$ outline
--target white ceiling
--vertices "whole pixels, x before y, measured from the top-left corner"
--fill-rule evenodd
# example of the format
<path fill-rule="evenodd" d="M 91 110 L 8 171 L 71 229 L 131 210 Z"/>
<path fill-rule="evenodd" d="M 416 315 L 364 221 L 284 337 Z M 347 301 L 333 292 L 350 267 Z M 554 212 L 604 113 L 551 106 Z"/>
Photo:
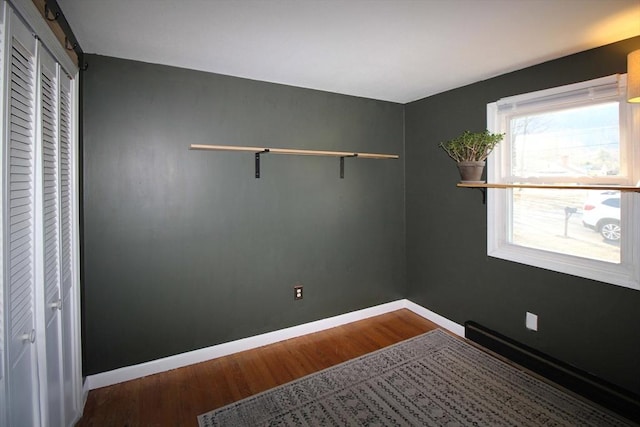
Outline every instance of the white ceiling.
<path fill-rule="evenodd" d="M 363 97 L 404 103 L 549 60 L 635 36 L 640 35 L 640 0 L 57 0 L 85 52 L 175 66 Z"/>

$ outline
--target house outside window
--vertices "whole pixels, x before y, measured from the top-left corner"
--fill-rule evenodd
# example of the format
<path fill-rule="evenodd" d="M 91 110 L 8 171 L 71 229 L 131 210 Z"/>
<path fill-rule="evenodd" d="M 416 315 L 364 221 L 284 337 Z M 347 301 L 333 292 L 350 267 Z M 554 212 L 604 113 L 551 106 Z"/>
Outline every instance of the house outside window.
<path fill-rule="evenodd" d="M 640 107 L 625 102 L 626 75 L 615 75 L 586 82 L 505 98 L 487 105 L 488 130 L 505 134 L 505 138 L 488 158 L 487 182 L 509 184 L 547 184 L 577 187 L 568 189 L 512 188 L 506 189 L 488 189 L 488 256 L 499 258 L 635 289 L 640 288 L 640 193 L 616 191 L 614 187 L 640 185 Z M 582 190 L 579 185 L 606 185 L 614 189 Z"/>

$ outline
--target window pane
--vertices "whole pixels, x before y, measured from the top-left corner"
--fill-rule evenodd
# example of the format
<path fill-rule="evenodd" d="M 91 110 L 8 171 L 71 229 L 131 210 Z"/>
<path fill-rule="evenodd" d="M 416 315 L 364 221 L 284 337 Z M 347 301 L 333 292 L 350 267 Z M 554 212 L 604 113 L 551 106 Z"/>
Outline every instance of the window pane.
<path fill-rule="evenodd" d="M 557 110 L 536 114 L 514 117 L 510 121 L 510 131 L 512 144 L 511 159 L 511 175 L 523 177 L 550 176 L 584 177 L 605 176 L 616 176 L 620 174 L 620 153 L 619 108 L 618 102 L 609 102 L 587 106 Z"/>
<path fill-rule="evenodd" d="M 526 247 L 614 263 L 620 263 L 620 192 L 611 191 L 513 189 L 513 211 L 511 227 L 511 243 Z"/>

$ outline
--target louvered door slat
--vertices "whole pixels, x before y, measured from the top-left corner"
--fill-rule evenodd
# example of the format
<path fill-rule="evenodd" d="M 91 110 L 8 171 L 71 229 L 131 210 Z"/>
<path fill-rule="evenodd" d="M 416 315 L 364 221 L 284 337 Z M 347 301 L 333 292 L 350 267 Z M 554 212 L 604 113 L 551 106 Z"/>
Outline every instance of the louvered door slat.
<path fill-rule="evenodd" d="M 57 188 L 55 184 L 55 182 L 46 182 L 44 185 L 44 189 L 45 197 L 55 197 L 57 194 Z M 48 173 L 52 173 L 56 171 L 56 169 L 54 165 L 49 166 L 51 167 L 46 167 L 45 170 Z"/>
<path fill-rule="evenodd" d="M 29 190 L 31 187 L 31 183 L 26 181 L 16 181 L 11 183 L 9 187 L 11 192 L 12 191 Z"/>
<path fill-rule="evenodd" d="M 47 230 L 44 235 L 45 239 L 48 239 L 52 240 L 56 237 L 56 233 L 54 233 L 51 229 L 52 226 L 56 225 L 55 221 L 48 220 L 45 224 L 45 229 Z M 48 249 L 54 247 L 56 242 L 54 241 L 49 241 L 45 243 L 45 248 Z M 49 214 L 51 215 L 51 210 L 49 210 Z M 47 263 L 51 262 L 47 259 Z"/>
<path fill-rule="evenodd" d="M 10 79 L 13 86 L 16 92 L 12 97 L 12 99 L 20 99 L 21 95 L 28 99 L 29 97 L 29 92 L 33 87 L 27 79 L 26 74 L 17 71 L 13 71 Z M 20 108 L 19 105 L 16 105 L 17 109 L 24 110 L 24 108 Z"/>
<path fill-rule="evenodd" d="M 24 175 L 11 174 L 10 177 L 13 178 L 21 178 L 15 181 L 16 186 L 10 186 L 12 189 L 9 196 L 9 200 L 13 203 L 9 206 L 11 213 L 14 208 L 23 206 L 27 205 L 30 206 L 32 190 L 30 190 L 30 187 L 24 188 L 24 184 L 29 184 L 29 182 L 24 180 Z"/>
<path fill-rule="evenodd" d="M 27 92 L 31 84 L 30 77 L 27 71 L 22 69 L 16 68 L 12 68 L 11 79 L 15 85 L 19 86 Z M 14 55 L 12 59 L 14 59 L 14 64 L 18 64 L 18 63 L 22 62 L 20 56 Z M 22 66 L 27 67 L 23 63 Z"/>
<path fill-rule="evenodd" d="M 23 274 L 25 268 L 29 269 L 32 263 L 30 257 L 29 258 L 32 246 L 29 237 L 21 236 L 23 237 L 18 237 L 9 244 L 9 249 L 11 252 L 11 256 L 9 259 L 9 267 L 16 269 L 11 271 L 10 277 L 17 277 Z"/>
<path fill-rule="evenodd" d="M 10 208 L 10 212 L 13 212 L 14 208 L 21 208 L 25 206 L 31 208 L 30 191 L 16 191 L 10 198 L 11 205 Z M 14 217 L 13 214 L 10 218 L 10 224 L 13 225 L 18 223 L 18 221 L 25 221 L 29 222 L 32 216 L 29 212 L 33 209 L 23 210 L 23 213 L 19 213 L 17 213 Z M 27 217 L 23 217 L 25 212 L 30 215 Z M 25 193 L 28 196 L 24 196 Z"/>
<path fill-rule="evenodd" d="M 56 169 L 55 165 L 50 162 L 46 162 L 44 163 L 43 172 L 46 174 L 51 174 L 56 173 L 57 167 Z M 56 182 L 54 181 L 45 181 L 43 184 L 45 193 L 50 192 L 52 188 L 53 189 L 55 194 L 56 186 Z"/>
<path fill-rule="evenodd" d="M 28 168 L 31 166 L 31 162 L 27 159 L 15 156 L 12 156 L 12 165 L 17 166 L 25 167 Z"/>
<path fill-rule="evenodd" d="M 12 128 L 9 136 L 10 140 L 9 141 L 9 145 L 11 149 L 19 150 L 28 151 L 29 137 L 20 133 L 15 132 Z"/>
<path fill-rule="evenodd" d="M 12 147 L 9 154 L 9 158 L 14 161 L 10 163 L 15 163 L 19 165 L 19 166 L 23 166 L 25 163 L 31 165 L 32 163 L 32 152 L 24 149 L 24 148 L 29 146 L 25 144 L 18 147 Z M 23 143 L 18 143 L 21 144 Z"/>
<path fill-rule="evenodd" d="M 12 110 L 11 115 L 11 119 L 13 130 L 19 133 L 28 134 L 29 130 L 30 130 L 29 126 L 28 117 L 22 112 L 18 110 Z"/>
<path fill-rule="evenodd" d="M 21 312 L 15 312 L 15 310 L 12 314 L 11 323 L 17 326 L 23 326 L 29 324 L 30 320 L 31 313 L 27 311 Z M 27 292 L 20 294 L 16 294 L 15 298 L 16 303 L 23 304 L 28 304 L 31 297 Z M 24 285 L 21 284 L 19 285 L 25 287 L 30 285 L 30 282 L 25 281 Z"/>
<path fill-rule="evenodd" d="M 29 199 L 28 198 L 24 198 L 27 202 L 20 206 L 16 201 L 9 212 L 9 217 L 11 226 L 18 223 L 18 222 L 27 221 L 27 225 L 31 216 L 28 215 L 31 209 L 31 205 L 28 203 Z"/>
<path fill-rule="evenodd" d="M 51 214 L 55 213 L 56 207 L 56 200 L 57 194 L 51 191 L 51 187 L 45 190 L 44 195 L 44 200 L 45 204 L 44 206 L 44 210 L 46 214 Z M 45 222 L 55 222 L 55 218 L 50 218 L 45 220 Z"/>
<path fill-rule="evenodd" d="M 16 126 L 11 129 L 9 147 L 11 151 L 9 155 L 21 155 L 22 152 L 28 152 L 30 155 L 32 152 L 30 148 L 32 143 L 31 138 L 32 140 L 32 135 L 29 130 L 24 130 Z"/>
<path fill-rule="evenodd" d="M 29 109 L 32 107 L 27 103 L 25 102 L 24 97 L 17 93 L 14 93 L 10 101 L 10 106 L 12 110 L 12 114 L 23 117 L 23 119 L 28 119 L 29 115 Z"/>
<path fill-rule="evenodd" d="M 43 81 L 41 85 L 41 86 L 43 90 L 42 94 L 42 98 L 46 101 L 47 105 L 43 105 L 43 108 L 49 109 L 49 105 L 52 105 L 56 103 L 55 98 L 51 96 L 51 94 L 55 94 L 55 90 L 53 86 L 51 86 L 50 82 L 47 82 Z"/>
<path fill-rule="evenodd" d="M 12 292 L 12 300 L 14 303 L 23 305 L 27 304 L 31 301 L 32 296 L 28 289 L 28 288 L 32 283 L 28 265 L 18 264 L 17 266 L 19 269 L 11 276 L 12 282 L 10 289 Z M 19 310 L 12 310 L 11 313 L 12 324 L 21 323 L 23 318 L 24 319 L 33 313 L 27 310 L 17 311 Z"/>
<path fill-rule="evenodd" d="M 15 200 L 15 204 L 11 207 L 11 212 L 13 212 L 13 208 L 16 207 L 24 206 L 25 205 L 29 205 L 29 200 L 28 198 L 31 193 L 31 190 L 27 188 L 28 189 L 20 190 L 14 190 L 12 196 L 12 198 Z M 23 205 L 18 204 L 21 202 L 17 199 L 21 199 L 25 200 Z"/>
<path fill-rule="evenodd" d="M 19 43 L 11 45 L 11 61 L 12 63 L 11 74 L 17 76 L 28 84 L 31 82 L 30 72 L 33 68 L 34 59 L 28 51 Z M 13 41 L 16 41 L 15 37 Z"/>
<path fill-rule="evenodd" d="M 9 237 L 9 243 L 10 247 L 17 247 L 24 238 L 28 239 L 27 241 L 32 238 L 32 227 L 29 218 L 30 213 L 22 213 L 13 217 L 10 223 L 10 227 L 12 228 L 12 232 Z M 11 253 L 9 258 L 13 258 L 16 254 Z"/>
<path fill-rule="evenodd" d="M 29 92 L 33 87 L 33 83 L 29 74 L 29 70 L 26 69 L 27 65 L 22 64 L 15 60 L 21 58 L 15 55 L 11 58 L 14 60 L 14 65 L 24 67 L 24 69 L 13 68 L 11 74 L 10 78 L 13 85 L 17 93 L 14 96 L 22 95 L 29 99 Z M 30 63 L 29 67 L 33 65 Z"/>
<path fill-rule="evenodd" d="M 53 124 L 49 124 L 43 123 L 43 125 L 42 134 L 48 138 L 53 139 L 56 137 L 55 134 L 55 130 Z"/>
<path fill-rule="evenodd" d="M 32 174 L 32 167 L 30 166 L 24 166 L 20 164 L 20 160 L 15 158 L 14 158 L 10 160 L 15 160 L 18 164 L 14 165 L 12 164 L 10 168 L 10 174 L 12 175 L 16 175 L 15 179 L 21 180 L 21 177 L 28 177 L 31 172 Z"/>
<path fill-rule="evenodd" d="M 18 242 L 18 240 L 26 236 L 29 237 L 30 235 L 30 229 L 28 225 L 28 223 L 23 223 L 21 227 L 17 224 L 14 228 L 14 232 L 11 234 L 10 238 L 10 242 Z"/>
<path fill-rule="evenodd" d="M 47 85 L 44 86 L 42 86 L 42 104 L 41 106 L 43 110 L 50 113 L 42 117 L 42 121 L 43 120 L 48 123 L 55 123 L 57 112 L 56 104 L 56 99 L 50 95 L 54 94 L 53 89 Z M 50 120 L 53 119 L 53 121 Z"/>
<path fill-rule="evenodd" d="M 20 41 L 14 38 L 14 42 L 18 42 L 12 44 L 12 54 L 20 56 L 19 60 L 22 66 L 17 68 L 24 70 L 25 68 L 29 69 L 33 69 L 33 64 L 34 60 L 33 56 L 34 54 L 29 48 L 24 46 Z"/>
<path fill-rule="evenodd" d="M 31 182 L 31 180 L 29 178 L 29 176 L 26 176 L 22 174 L 11 174 L 11 178 L 10 176 L 12 182 Z"/>
<path fill-rule="evenodd" d="M 16 244 L 9 248 L 11 249 L 12 255 L 9 259 L 9 265 L 11 268 L 11 274 L 9 277 L 13 279 L 17 279 L 26 273 L 31 273 L 30 269 L 31 263 L 29 257 L 27 256 L 31 250 L 31 246 L 28 240 L 25 243 L 24 239 L 15 239 Z M 9 286 L 13 286 L 12 282 Z"/>
<path fill-rule="evenodd" d="M 30 106 L 29 99 L 22 95 L 22 93 L 15 92 L 10 95 L 10 106 L 16 110 L 22 111 L 28 113 Z"/>

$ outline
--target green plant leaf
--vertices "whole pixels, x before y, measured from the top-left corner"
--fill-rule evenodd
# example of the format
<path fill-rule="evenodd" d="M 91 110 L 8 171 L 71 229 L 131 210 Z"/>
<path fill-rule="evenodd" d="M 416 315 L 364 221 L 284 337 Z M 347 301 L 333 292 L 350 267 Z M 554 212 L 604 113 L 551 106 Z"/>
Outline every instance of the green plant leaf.
<path fill-rule="evenodd" d="M 464 131 L 461 135 L 448 141 L 440 143 L 439 146 L 454 160 L 458 162 L 463 161 L 481 161 L 485 160 L 498 143 L 503 140 L 505 134 L 495 134 L 491 133 L 487 130 L 479 132 Z"/>

